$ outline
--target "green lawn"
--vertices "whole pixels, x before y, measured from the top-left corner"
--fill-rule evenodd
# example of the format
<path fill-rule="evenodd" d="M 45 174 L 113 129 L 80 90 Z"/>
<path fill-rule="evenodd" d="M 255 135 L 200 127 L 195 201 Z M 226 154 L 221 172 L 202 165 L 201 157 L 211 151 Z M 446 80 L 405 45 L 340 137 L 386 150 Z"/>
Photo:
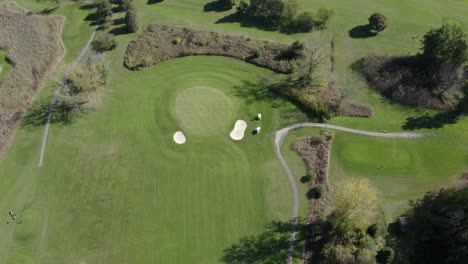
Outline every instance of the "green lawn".
<path fill-rule="evenodd" d="M 2 80 L 8 73 L 12 68 L 12 66 L 9 61 L 8 63 L 7 57 L 7 53 L 4 51 L 0 50 L 0 80 Z"/>
<path fill-rule="evenodd" d="M 67 125 L 58 123 L 51 126 L 44 166 L 37 169 L 43 126 L 18 128 L 13 146 L 6 158 L 0 162 L 0 212 L 5 212 L 0 218 L 0 263 L 205 263 L 216 263 L 221 259 L 224 250 L 242 237 L 262 233 L 267 223 L 273 220 L 288 220 L 292 212 L 292 196 L 288 180 L 274 153 L 271 136 L 275 130 L 288 124 L 307 119 L 291 105 L 277 100 L 252 100 L 252 95 L 264 87 L 255 87 L 258 76 L 276 77 L 272 72 L 232 59 L 213 57 L 193 57 L 172 60 L 139 72 L 130 72 L 121 65 L 126 46 L 137 34 L 118 35 L 119 48 L 107 54 L 111 68 L 110 81 L 101 104 L 97 109 Z M 403 210 L 408 200 L 419 197 L 426 191 L 450 184 L 461 170 L 467 169 L 468 143 L 468 119 L 462 118 L 458 123 L 436 130 L 423 130 L 425 138 L 412 140 L 378 139 L 336 132 L 332 153 L 331 182 L 350 176 L 368 177 L 383 193 L 388 218 Z M 369 52 L 405 54 L 417 51 L 419 37 L 431 27 L 439 25 L 445 18 L 457 19 L 466 24 L 467 1 L 384 0 L 379 2 L 334 0 L 300 1 L 302 6 L 311 9 L 324 6 L 336 9 L 337 14 L 329 30 L 322 34 L 322 41 L 327 44 L 332 33 L 336 38 L 337 74 L 344 80 L 353 73 L 348 69 L 352 63 Z M 303 34 L 288 35 L 240 27 L 238 23 L 214 23 L 230 13 L 203 12 L 203 6 L 209 0 L 179 0 L 147 5 L 147 0 L 134 0 L 141 20 L 141 32 L 148 23 L 160 23 L 246 35 L 257 38 L 286 42 L 307 37 Z M 370 119 L 334 118 L 331 123 L 367 130 L 400 130 L 407 117 L 421 115 L 419 111 L 391 104 L 361 82 L 352 95 L 353 100 L 371 106 L 376 114 Z M 65 61 L 70 62 L 77 56 L 91 34 L 90 22 L 83 20 L 90 11 L 79 9 L 80 4 L 68 1 L 52 13 L 66 16 L 63 38 L 67 49 Z M 348 31 L 354 27 L 366 23 L 367 18 L 373 11 L 381 11 L 390 18 L 390 27 L 378 36 L 364 39 L 350 38 Z M 288 149 L 292 140 L 310 134 L 313 129 L 302 129 L 291 133 L 283 146 L 283 151 L 298 180 L 306 171 L 301 159 Z M 237 119 L 244 119 L 249 125 L 245 139 L 239 142 L 232 141 L 228 135 Z M 35 12 L 56 6 L 47 0 L 20 0 L 23 6 Z M 21 225 L 6 224 L 7 212 L 15 208 L 23 221 Z M 256 137 L 249 133 L 259 122 L 250 120 L 259 112 L 263 113 L 262 133 Z M 35 105 L 49 100 L 53 83 L 49 82 L 36 100 Z M 172 141 L 173 132 L 183 130 L 188 142 L 179 146 Z M 305 216 L 307 205 L 305 196 L 301 195 L 301 215 Z M 305 193 L 306 187 L 300 184 L 301 194 Z"/>

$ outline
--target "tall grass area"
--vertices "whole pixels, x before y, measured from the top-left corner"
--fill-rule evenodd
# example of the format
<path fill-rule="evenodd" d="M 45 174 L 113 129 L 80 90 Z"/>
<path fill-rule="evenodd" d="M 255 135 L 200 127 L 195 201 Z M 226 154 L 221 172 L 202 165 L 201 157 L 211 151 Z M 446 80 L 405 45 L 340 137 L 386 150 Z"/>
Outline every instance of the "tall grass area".
<path fill-rule="evenodd" d="M 48 75 L 61 59 L 65 51 L 60 37 L 63 21 L 63 17 L 51 17 L 29 14 L 24 9 L 13 3 L 0 4 L 0 34 L 2 37 L 0 40 L 0 45 L 8 54 L 8 58 L 14 66 L 10 73 L 3 78 L 0 83 L 0 157 L 2 157 L 10 144 L 15 129 L 25 111 L 46 80 Z"/>

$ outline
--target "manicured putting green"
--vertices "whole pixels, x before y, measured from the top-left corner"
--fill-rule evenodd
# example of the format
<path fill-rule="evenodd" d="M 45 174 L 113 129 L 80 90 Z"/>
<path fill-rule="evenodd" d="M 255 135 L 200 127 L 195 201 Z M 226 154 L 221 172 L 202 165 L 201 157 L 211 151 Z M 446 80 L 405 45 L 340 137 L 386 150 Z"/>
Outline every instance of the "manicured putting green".
<path fill-rule="evenodd" d="M 219 90 L 208 86 L 197 86 L 182 90 L 177 96 L 175 104 L 175 112 L 184 130 L 199 135 L 208 135 L 219 134 L 225 132 L 227 136 L 231 122 L 235 114 L 235 103 L 232 98 L 228 96 Z"/>

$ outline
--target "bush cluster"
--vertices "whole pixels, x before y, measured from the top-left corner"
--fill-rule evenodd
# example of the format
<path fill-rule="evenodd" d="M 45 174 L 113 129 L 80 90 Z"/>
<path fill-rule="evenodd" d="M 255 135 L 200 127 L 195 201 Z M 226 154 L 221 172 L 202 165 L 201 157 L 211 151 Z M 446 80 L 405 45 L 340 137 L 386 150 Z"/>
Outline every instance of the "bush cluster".
<path fill-rule="evenodd" d="M 309 32 L 313 29 L 317 29 L 320 30 L 325 28 L 328 22 L 334 16 L 334 11 L 329 9 L 319 8 L 316 14 L 307 11 L 299 13 L 296 7 L 282 0 L 250 0 L 250 4 L 242 0 L 237 7 L 237 14 L 245 21 L 260 23 L 269 28 L 275 29 L 279 29 L 285 33 Z"/>
<path fill-rule="evenodd" d="M 100 52 L 109 51 L 115 49 L 117 46 L 117 42 L 110 33 L 103 33 L 92 42 L 92 47 L 95 51 Z"/>
<path fill-rule="evenodd" d="M 277 72 L 284 73 L 291 73 L 293 69 L 294 60 L 284 59 L 279 56 L 283 51 L 288 49 L 288 46 L 283 44 L 265 41 L 252 40 L 241 36 L 236 36 L 226 35 L 214 32 L 194 30 L 163 25 L 150 25 L 145 32 L 129 44 L 126 51 L 124 61 L 125 66 L 130 69 L 135 70 L 157 64 L 172 58 L 196 55 L 214 55 L 232 57 L 262 67 L 268 68 Z"/>
<path fill-rule="evenodd" d="M 125 25 L 125 30 L 130 33 L 138 31 L 139 27 L 139 23 L 136 11 L 132 3 L 132 0 L 97 0 L 93 3 L 96 10 L 94 15 L 96 20 L 100 23 L 101 28 L 107 29 L 112 23 L 112 17 L 113 11 L 112 4 L 118 5 L 117 9 L 116 7 L 117 12 L 121 11 L 125 11 L 125 19 L 124 17 Z"/>
<path fill-rule="evenodd" d="M 388 97 L 401 103 L 409 105 L 450 111 L 457 110 L 465 95 L 464 82 L 468 77 L 468 38 L 461 26 L 444 24 L 440 27 L 429 31 L 423 38 L 422 52 L 418 55 L 397 57 L 381 56 L 371 54 L 355 65 L 372 85 Z"/>

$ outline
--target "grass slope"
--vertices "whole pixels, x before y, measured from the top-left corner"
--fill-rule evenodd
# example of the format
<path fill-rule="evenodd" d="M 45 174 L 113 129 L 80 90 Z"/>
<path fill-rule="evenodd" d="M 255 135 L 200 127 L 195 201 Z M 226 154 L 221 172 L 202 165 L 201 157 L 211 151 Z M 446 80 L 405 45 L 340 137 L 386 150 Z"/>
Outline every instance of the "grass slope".
<path fill-rule="evenodd" d="M 7 60 L 7 55 L 5 51 L 1 51 L 0 49 L 0 80 L 2 80 L 8 73 L 11 70 L 12 66 Z"/>

